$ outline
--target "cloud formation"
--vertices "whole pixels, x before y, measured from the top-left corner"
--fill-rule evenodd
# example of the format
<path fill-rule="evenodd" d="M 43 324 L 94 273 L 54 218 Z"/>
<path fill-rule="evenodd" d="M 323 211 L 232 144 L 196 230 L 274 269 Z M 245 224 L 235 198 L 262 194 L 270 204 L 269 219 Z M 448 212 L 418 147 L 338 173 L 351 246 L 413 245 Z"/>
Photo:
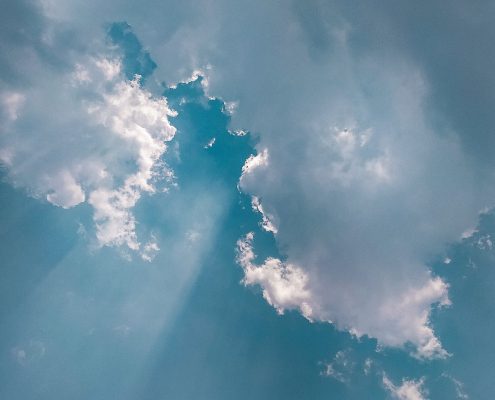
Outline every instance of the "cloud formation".
<path fill-rule="evenodd" d="M 252 243 L 254 236 L 251 231 L 242 239 L 237 242 L 237 261 L 243 269 L 245 275 L 243 281 L 244 285 L 260 285 L 263 289 L 263 296 L 269 304 L 273 306 L 279 314 L 283 314 L 286 309 L 298 309 L 306 318 L 311 319 L 315 313 L 313 309 L 314 306 L 308 286 L 308 278 L 303 269 L 293 265 L 287 264 L 276 258 L 269 258 L 261 265 L 254 264 L 255 255 L 253 251 Z"/>
<path fill-rule="evenodd" d="M 426 400 L 425 393 L 423 386 L 424 384 L 424 379 L 416 380 L 403 380 L 400 385 L 396 385 L 390 380 L 385 373 L 383 376 L 383 384 L 385 388 L 391 394 L 393 399 L 400 400 Z"/>
<path fill-rule="evenodd" d="M 161 160 L 166 148 L 166 143 L 174 137 L 175 129 L 168 121 L 168 117 L 175 114 L 168 106 L 164 98 L 154 96 L 142 86 L 140 74 L 127 80 L 129 55 L 121 56 L 120 49 L 101 41 L 96 51 L 78 53 L 68 60 L 63 70 L 57 70 L 40 60 L 39 78 L 28 85 L 17 85 L 2 94 L 1 103 L 3 124 L 0 141 L 0 160 L 7 170 L 7 178 L 16 186 L 25 188 L 30 194 L 63 208 L 70 208 L 86 202 L 91 206 L 99 245 L 124 246 L 138 251 L 141 245 L 136 233 L 136 223 L 132 210 L 143 193 L 156 192 L 155 184 L 157 180 L 170 180 L 173 174 Z M 149 243 L 145 250 L 146 255 L 152 247 Z"/>
<path fill-rule="evenodd" d="M 199 69 L 208 70 L 208 93 L 237 103 L 232 129 L 245 128 L 259 135 L 258 152 L 247 164 L 239 187 L 253 197 L 253 206 L 265 216 L 264 227 L 274 232 L 284 260 L 275 258 L 244 269 L 252 273 L 246 282 L 261 284 L 275 308 L 300 308 L 301 297 L 277 297 L 276 284 L 284 284 L 291 294 L 303 275 L 313 310 L 318 310 L 317 317 L 360 335 L 369 335 L 392 347 L 412 342 L 421 357 L 447 356 L 429 324 L 429 315 L 432 304 L 448 304 L 447 285 L 428 271 L 427 262 L 476 221 L 479 210 L 493 204 L 495 184 L 489 157 L 473 157 L 481 143 L 491 143 L 493 97 L 484 89 L 481 103 L 459 95 L 481 86 L 474 75 L 486 78 L 486 88 L 493 84 L 484 52 L 461 40 L 452 46 L 460 22 L 486 47 L 491 28 L 477 6 L 455 2 L 447 11 L 438 1 L 427 7 L 399 9 L 391 0 L 375 6 L 356 5 L 343 1 L 324 1 L 271 3 L 256 1 L 238 5 L 224 0 L 172 3 L 151 1 L 138 13 L 124 0 L 67 2 L 52 0 L 43 2 L 44 9 L 58 25 L 72 23 L 92 38 L 94 28 L 117 18 L 129 22 L 141 36 L 157 61 L 157 75 L 172 83 Z M 50 195 L 53 202 L 69 205 L 82 201 L 83 196 L 102 206 L 101 220 L 124 233 L 119 237 L 100 229 L 100 240 L 137 246 L 133 231 L 135 222 L 129 212 L 139 193 L 149 190 L 143 179 L 125 165 L 119 183 L 92 199 L 73 167 L 66 172 L 56 167 L 48 175 L 49 194 L 34 185 L 24 185 Z M 8 123 L 19 124 L 21 104 L 33 97 L 12 89 L 10 97 L 3 100 L 5 115 L 16 116 Z M 423 21 L 426 10 L 445 22 L 440 25 L 427 23 L 429 42 L 418 31 L 416 21 Z M 104 115 L 105 100 L 101 100 L 94 117 L 111 132 L 115 127 Z M 6 164 L 16 156 L 12 147 L 2 146 L 2 157 Z M 154 69 L 143 55 L 137 65 L 144 70 Z M 42 30 L 43 22 L 34 17 L 33 35 Z M 114 223 L 111 215 L 117 215 L 121 225 Z M 127 87 L 132 94 L 144 89 Z M 43 94 L 52 91 L 48 83 Z M 105 98 L 118 90 L 116 85 Z"/>

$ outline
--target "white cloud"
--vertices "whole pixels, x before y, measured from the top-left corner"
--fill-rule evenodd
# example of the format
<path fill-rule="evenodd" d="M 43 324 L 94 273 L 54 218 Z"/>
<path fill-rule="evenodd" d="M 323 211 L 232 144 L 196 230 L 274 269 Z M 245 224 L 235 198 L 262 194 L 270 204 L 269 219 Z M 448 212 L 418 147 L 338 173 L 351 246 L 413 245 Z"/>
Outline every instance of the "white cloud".
<path fill-rule="evenodd" d="M 269 154 L 267 149 L 263 149 L 260 153 L 256 155 L 252 155 L 246 160 L 242 169 L 242 176 L 246 176 L 254 173 L 257 169 L 268 166 L 269 162 Z"/>
<path fill-rule="evenodd" d="M 243 281 L 244 285 L 260 285 L 263 290 L 263 296 L 269 304 L 273 306 L 279 314 L 283 314 L 285 310 L 298 309 L 307 318 L 311 320 L 314 312 L 311 294 L 307 288 L 308 278 L 303 270 L 294 265 L 284 263 L 280 260 L 275 258 L 267 258 L 261 266 L 254 263 L 255 257 L 252 246 L 253 233 L 248 233 L 245 238 L 241 239 L 237 242 L 237 260 L 243 269 L 245 274 Z"/>
<path fill-rule="evenodd" d="M 447 293 L 447 285 L 439 278 L 429 278 L 423 286 L 414 287 L 382 304 L 371 306 L 375 308 L 372 319 L 364 319 L 355 311 L 358 318 L 353 320 L 344 314 L 336 319 L 337 326 L 347 329 L 358 337 L 365 334 L 378 338 L 380 344 L 398 347 L 411 342 L 417 349 L 412 355 L 421 358 L 446 358 L 449 354 L 442 347 L 429 323 L 430 304 L 435 303 L 445 306 L 450 304 Z M 260 265 L 255 264 L 255 255 L 253 247 L 254 234 L 250 233 L 237 242 L 237 261 L 244 271 L 243 284 L 248 285 L 259 285 L 263 290 L 263 297 L 282 315 L 286 309 L 298 309 L 307 319 L 331 322 L 336 317 L 332 309 L 325 302 L 327 295 L 321 293 L 316 280 L 317 276 L 308 274 L 305 269 L 293 264 L 283 262 L 276 258 L 268 258 Z"/>
<path fill-rule="evenodd" d="M 491 236 L 490 237 L 489 233 L 478 238 L 476 245 L 480 250 L 485 250 L 487 251 L 492 250 L 493 246 L 493 242 Z"/>
<path fill-rule="evenodd" d="M 332 180 L 344 187 L 351 185 L 356 180 L 364 180 L 375 181 L 379 183 L 388 181 L 392 179 L 390 161 L 386 154 L 386 149 L 383 154 L 373 155 L 369 155 L 369 143 L 372 133 L 369 129 L 361 133 L 357 133 L 352 129 L 347 128 L 343 129 L 334 128 L 330 130 L 328 137 L 324 139 L 322 145 L 326 147 L 330 161 L 327 168 Z"/>
<path fill-rule="evenodd" d="M 296 265 L 305 272 L 313 301 L 321 312 L 316 319 L 333 321 L 339 329 L 374 337 L 383 345 L 401 346 L 409 342 L 416 346 L 418 357 L 444 357 L 448 355 L 435 336 L 429 320 L 429 314 L 433 304 L 447 305 L 447 286 L 439 279 L 431 276 L 425 263 L 446 244 L 457 239 L 464 228 L 476 221 L 478 212 L 494 194 L 493 185 L 479 185 L 457 138 L 449 131 L 440 135 L 433 130 L 425 114 L 424 103 L 429 90 L 422 74 L 412 65 L 395 62 L 378 71 L 373 64 L 357 66 L 360 79 L 366 79 L 370 67 L 376 74 L 374 79 L 381 87 L 371 102 L 364 102 L 356 109 L 351 103 L 363 94 L 352 85 L 353 77 L 349 77 L 349 88 L 346 97 L 334 97 L 320 90 L 316 82 L 313 87 L 319 98 L 327 100 L 328 112 L 313 104 L 321 113 L 309 109 L 276 119 L 284 128 L 264 124 L 256 127 L 262 132 L 258 155 L 247 160 L 240 182 L 243 191 L 259 199 L 260 205 L 277 216 L 277 241 L 289 264 Z M 301 101 L 308 101 L 308 95 L 302 95 Z M 463 182 L 463 190 L 459 190 L 458 182 Z M 236 115 L 242 114 L 242 103 Z"/>
<path fill-rule="evenodd" d="M 350 350 L 346 349 L 337 352 L 332 361 L 325 364 L 325 368 L 322 374 L 329 377 L 333 378 L 342 383 L 347 384 L 349 383 L 355 368 L 355 363 L 349 356 Z M 370 364 L 369 368 L 372 366 Z"/>
<path fill-rule="evenodd" d="M 36 197 L 43 197 L 52 204 L 65 208 L 70 208 L 85 202 L 93 207 L 97 238 L 100 245 L 119 246 L 124 245 L 133 250 L 139 250 L 141 246 L 136 234 L 136 222 L 131 210 L 143 194 L 156 192 L 154 182 L 159 179 L 169 179 L 171 174 L 160 160 L 166 149 L 166 143 L 173 138 L 176 129 L 168 122 L 168 116 L 173 115 L 164 98 L 155 98 L 136 81 L 126 81 L 121 72 L 121 63 L 109 50 L 107 55 L 83 55 L 73 63 L 73 68 L 58 75 L 49 69 L 43 72 L 49 76 L 41 84 L 34 85 L 15 95 L 10 95 L 2 102 L 11 123 L 4 126 L 0 145 L 2 161 L 7 168 L 8 177 L 15 185 L 24 187 Z M 150 257 L 145 248 L 143 256 Z"/>
<path fill-rule="evenodd" d="M 461 235 L 461 239 L 467 239 L 473 236 L 477 231 L 477 229 L 473 227 L 472 227 L 463 231 Z"/>
<path fill-rule="evenodd" d="M 167 116 L 173 114 L 168 108 L 164 99 L 153 99 L 151 95 L 139 87 L 137 80 L 130 82 L 119 82 L 113 91 L 103 96 L 104 100 L 101 104 L 91 104 L 88 109 L 90 114 L 103 126 L 119 137 L 130 149 L 134 149 L 131 160 L 135 163 L 137 168 L 135 172 L 127 175 L 122 185 L 116 189 L 112 189 L 105 186 L 97 188 L 90 193 L 89 203 L 96 209 L 94 218 L 97 225 L 97 237 L 102 245 L 119 245 L 126 244 L 129 248 L 137 250 L 139 246 L 135 233 L 135 220 L 130 211 L 139 199 L 143 191 L 152 193 L 156 190 L 152 184 L 152 180 L 157 173 L 164 173 L 155 169 L 159 166 L 159 161 L 166 148 L 165 143 L 173 138 L 176 130 L 168 123 Z M 114 77 L 113 73 L 105 72 L 105 76 Z"/>
<path fill-rule="evenodd" d="M 387 389 L 394 399 L 401 400 L 426 400 L 426 391 L 423 386 L 424 386 L 424 379 L 416 380 L 403 380 L 401 385 L 396 386 L 384 373 L 382 381 L 385 388 Z"/>
<path fill-rule="evenodd" d="M 71 208 L 85 201 L 85 194 L 82 188 L 76 181 L 72 174 L 67 169 L 63 169 L 51 175 L 43 177 L 47 188 L 49 188 L 46 197 L 49 202 L 55 205 L 65 208 Z"/>
<path fill-rule="evenodd" d="M 252 206 L 253 210 L 260 213 L 262 217 L 261 227 L 266 231 L 276 234 L 277 232 L 276 224 L 274 223 L 275 217 L 271 214 L 265 211 L 261 204 L 260 199 L 255 196 L 252 196 Z"/>
<path fill-rule="evenodd" d="M 215 145 L 216 138 L 212 138 L 212 139 L 208 141 L 208 142 L 204 147 L 205 149 L 209 149 L 209 148 L 213 147 L 214 143 Z"/>
<path fill-rule="evenodd" d="M 150 262 L 153 260 L 156 255 L 160 250 L 156 237 L 152 235 L 151 240 L 147 243 L 145 244 L 141 255 L 143 260 Z"/>

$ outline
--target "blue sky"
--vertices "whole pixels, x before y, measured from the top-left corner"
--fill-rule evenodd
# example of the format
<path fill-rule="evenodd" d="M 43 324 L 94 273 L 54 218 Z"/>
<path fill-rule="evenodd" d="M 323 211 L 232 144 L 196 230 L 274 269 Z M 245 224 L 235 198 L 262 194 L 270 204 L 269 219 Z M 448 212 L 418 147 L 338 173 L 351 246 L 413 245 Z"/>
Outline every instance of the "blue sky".
<path fill-rule="evenodd" d="M 123 0 L 78 2 L 6 0 L 0 20 L 0 238 L 0 397 L 10 399 L 403 399 L 490 399 L 495 390 L 493 379 L 494 254 L 493 250 L 495 181 L 491 162 L 493 90 L 491 43 L 493 4 L 454 2 L 447 7 L 440 2 L 362 4 L 355 2 L 230 2 L 221 0 L 178 3 L 147 1 L 139 6 Z"/>

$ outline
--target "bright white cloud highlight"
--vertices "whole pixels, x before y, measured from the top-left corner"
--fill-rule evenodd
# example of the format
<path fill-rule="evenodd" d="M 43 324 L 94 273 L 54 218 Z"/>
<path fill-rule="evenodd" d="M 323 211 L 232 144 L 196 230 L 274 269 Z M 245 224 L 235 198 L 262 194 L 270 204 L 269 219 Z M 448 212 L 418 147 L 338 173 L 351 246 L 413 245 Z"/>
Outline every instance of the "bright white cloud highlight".
<path fill-rule="evenodd" d="M 419 358 L 443 358 L 449 355 L 443 348 L 429 323 L 429 315 L 431 303 L 438 303 L 442 306 L 449 305 L 447 285 L 439 278 L 431 278 L 426 281 L 425 286 L 413 287 L 399 297 L 390 299 L 387 303 L 382 304 L 375 310 L 371 320 L 352 320 L 343 315 L 336 321 L 337 325 L 350 331 L 358 337 L 365 334 L 378 338 L 379 342 L 384 345 L 399 347 L 407 343 L 412 343 L 416 349 L 413 355 Z M 269 304 L 275 308 L 279 314 L 283 314 L 285 310 L 299 310 L 309 321 L 316 320 L 332 322 L 336 315 L 330 305 L 325 304 L 325 294 L 320 292 L 315 280 L 316 276 L 309 275 L 304 268 L 289 263 L 285 263 L 276 258 L 267 258 L 260 266 L 254 262 L 256 257 L 253 247 L 254 234 L 251 232 L 237 242 L 237 261 L 244 271 L 245 276 L 242 282 L 246 285 L 259 285 L 263 291 L 263 296 Z"/>
<path fill-rule="evenodd" d="M 46 198 L 50 203 L 65 208 L 71 208 L 86 201 L 93 207 L 97 241 L 103 246 L 126 246 L 133 250 L 139 250 L 141 246 L 136 233 L 136 223 L 132 210 L 143 193 L 154 193 L 156 189 L 154 183 L 160 179 L 170 179 L 172 174 L 160 160 L 166 149 L 166 143 L 173 138 L 176 129 L 168 122 L 168 116 L 173 115 L 164 98 L 156 98 L 139 85 L 139 76 L 133 81 L 126 80 L 121 73 L 121 64 L 118 59 L 106 56 L 92 56 L 83 61 L 77 61 L 71 71 L 45 81 L 28 89 L 23 93 L 9 94 L 3 101 L 4 110 L 11 122 L 5 126 L 0 144 L 1 161 L 8 167 L 8 176 L 15 185 L 27 188 L 34 196 Z M 143 257 L 150 258 L 152 251 L 156 250 L 152 244 L 144 249 Z"/>
<path fill-rule="evenodd" d="M 394 385 L 392 381 L 384 373 L 382 382 L 385 388 L 391 394 L 393 399 L 400 400 L 427 400 L 426 393 L 424 386 L 424 380 L 422 379 L 416 381 L 414 380 L 403 380 L 401 385 Z"/>
<path fill-rule="evenodd" d="M 254 237 L 253 233 L 249 233 L 242 239 L 237 242 L 237 260 L 243 269 L 245 274 L 243 281 L 244 285 L 260 285 L 263 290 L 263 296 L 269 304 L 273 306 L 279 314 L 283 314 L 285 310 L 298 309 L 307 318 L 311 320 L 313 313 L 311 294 L 307 288 L 308 278 L 303 270 L 294 265 L 284 263 L 280 260 L 275 258 L 269 258 L 261 265 L 254 264 L 255 258 L 252 243 Z"/>
<path fill-rule="evenodd" d="M 277 233 L 277 229 L 275 223 L 274 224 L 275 217 L 271 214 L 265 211 L 260 201 L 260 199 L 255 196 L 252 196 L 252 206 L 253 210 L 261 214 L 262 218 L 261 227 L 266 231 L 271 232 L 275 234 Z"/>

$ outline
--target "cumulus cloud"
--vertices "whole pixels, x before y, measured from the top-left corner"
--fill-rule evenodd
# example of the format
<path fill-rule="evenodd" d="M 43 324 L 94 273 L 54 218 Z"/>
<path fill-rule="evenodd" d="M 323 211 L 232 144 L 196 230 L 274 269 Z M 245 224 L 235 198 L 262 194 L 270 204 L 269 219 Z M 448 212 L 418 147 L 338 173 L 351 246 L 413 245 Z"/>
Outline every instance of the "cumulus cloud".
<path fill-rule="evenodd" d="M 299 309 L 306 318 L 311 319 L 314 311 L 313 310 L 311 295 L 307 287 L 308 278 L 302 269 L 290 264 L 285 264 L 281 260 L 274 258 L 269 258 L 261 265 L 254 264 L 255 256 L 252 246 L 254 234 L 250 232 L 242 239 L 237 242 L 237 261 L 244 270 L 245 276 L 242 282 L 246 285 L 260 285 L 263 289 L 263 296 L 267 301 L 271 305 L 276 309 L 279 314 L 283 314 L 286 309 Z"/>
<path fill-rule="evenodd" d="M 423 386 L 424 384 L 424 379 L 416 380 L 403 380 L 400 385 L 394 385 L 392 381 L 388 377 L 385 373 L 382 381 L 385 388 L 391 394 L 393 399 L 402 400 L 426 400 L 426 392 Z"/>
<path fill-rule="evenodd" d="M 166 148 L 165 142 L 170 141 L 175 133 L 175 129 L 168 123 L 167 116 L 174 113 L 168 109 L 165 99 L 155 99 L 140 87 L 137 80 L 129 82 L 119 82 L 111 93 L 104 95 L 103 103 L 90 105 L 88 109 L 90 116 L 94 117 L 99 124 L 108 129 L 122 140 L 126 148 L 126 153 L 130 150 L 130 159 L 125 161 L 135 163 L 135 170 L 123 176 L 123 183 L 116 188 L 106 185 L 96 188 L 90 193 L 89 202 L 95 209 L 94 219 L 97 225 L 97 237 L 103 245 L 112 244 L 120 245 L 125 244 L 132 249 L 138 249 L 139 245 L 135 236 L 135 221 L 130 211 L 139 199 L 142 192 L 154 192 L 156 188 L 152 184 L 152 179 L 157 176 L 158 171 L 162 175 L 167 176 L 166 171 L 157 169 L 161 166 L 159 161 Z M 116 174 L 122 174 L 120 167 Z"/>
<path fill-rule="evenodd" d="M 241 96 L 235 120 L 260 133 L 257 155 L 247 161 L 239 184 L 243 191 L 257 198 L 260 206 L 277 216 L 277 241 L 289 263 L 305 272 L 311 297 L 319 313 L 312 318 L 333 322 L 341 329 L 377 338 L 381 344 L 398 347 L 411 342 L 417 349 L 413 354 L 423 358 L 446 357 L 448 353 L 435 336 L 428 317 L 433 304 L 448 305 L 448 287 L 441 279 L 431 275 L 426 264 L 431 257 L 477 220 L 478 211 L 493 201 L 494 187 L 491 176 L 482 184 L 476 168 L 462 142 L 461 133 L 435 120 L 431 108 L 431 84 L 421 64 L 402 51 L 399 58 L 372 46 L 365 51 L 355 44 L 362 32 L 338 10 L 318 3 L 314 8 L 301 6 L 296 15 L 286 15 L 294 24 L 273 55 L 261 46 L 257 49 L 267 67 L 262 76 L 252 77 L 250 81 L 263 80 L 264 94 L 260 83 L 248 85 L 242 94 L 238 85 L 225 83 L 230 71 L 222 65 L 217 79 L 213 68 L 209 91 L 217 89 L 224 95 Z M 321 17 L 311 16 L 323 25 L 321 35 L 327 42 L 322 48 L 307 37 L 309 27 L 299 14 L 321 9 Z M 271 16 L 273 29 L 278 32 L 277 17 Z M 297 59 L 296 65 L 290 69 L 282 67 L 293 63 L 288 59 Z M 251 60 L 239 54 L 249 70 Z"/>
<path fill-rule="evenodd" d="M 370 162 L 382 164 L 382 155 L 367 152 L 366 146 L 372 145 L 372 132 L 355 133 L 351 130 L 331 130 L 328 140 L 330 146 L 325 150 L 329 158 L 327 174 L 323 175 L 318 170 L 319 183 L 324 179 L 329 189 L 313 187 L 311 191 L 332 200 L 336 209 L 321 205 L 316 210 L 312 209 L 320 200 L 306 197 L 307 191 L 303 186 L 301 192 L 286 189 L 287 181 L 294 185 L 294 176 L 286 176 L 286 181 L 278 183 L 276 175 L 270 168 L 272 161 L 266 149 L 246 161 L 240 182 L 241 188 L 260 187 L 259 182 L 265 182 L 261 196 L 269 199 L 273 196 L 277 202 L 275 209 L 285 211 L 285 217 L 279 217 L 281 227 L 289 223 L 290 242 L 284 243 L 290 256 L 295 249 L 302 249 L 296 260 L 288 258 L 291 265 L 304 273 L 307 298 L 301 299 L 300 305 L 292 304 L 292 308 L 308 308 L 319 311 L 311 313 L 312 318 L 336 323 L 341 329 L 346 329 L 359 336 L 366 334 L 377 338 L 380 343 L 391 346 L 400 346 L 406 343 L 413 343 L 417 349 L 414 355 L 423 358 L 445 357 L 449 354 L 442 348 L 429 323 L 429 313 L 432 304 L 437 303 L 444 306 L 449 304 L 447 285 L 440 278 L 430 276 L 427 270 L 407 255 L 410 232 L 406 232 L 402 242 L 389 239 L 387 243 L 381 244 L 383 238 L 375 237 L 375 231 L 391 222 L 396 236 L 401 232 L 399 227 L 393 227 L 395 221 L 388 221 L 387 213 L 397 206 L 397 215 L 407 210 L 385 198 L 383 204 L 372 205 L 360 204 L 360 197 L 380 198 L 383 191 L 394 190 L 393 176 L 382 167 L 377 174 L 375 169 L 369 169 Z M 377 254 L 377 258 L 369 257 L 378 250 L 384 245 L 397 260 L 390 259 L 388 254 Z M 269 280 L 266 276 L 264 280 L 247 280 L 252 284 L 258 283 L 263 287 L 265 299 Z M 336 224 L 334 233 L 331 226 L 326 227 L 323 220 L 329 220 Z M 366 207 L 383 214 L 377 216 L 367 214 Z M 361 217 L 368 219 L 365 226 L 359 226 Z M 302 183 L 306 185 L 310 182 L 305 174 Z M 405 223 L 403 217 L 399 217 L 397 223 Z M 380 210 L 387 203 L 390 210 Z M 312 172 L 309 166 L 304 169 L 305 173 Z M 408 278 L 401 277 L 398 273 L 407 274 Z M 309 224 L 306 218 L 310 218 L 313 224 Z M 382 186 L 378 192 L 376 184 Z M 379 259 L 383 265 L 375 264 Z M 277 237 L 282 238 L 283 230 Z M 260 201 L 256 198 L 258 209 Z"/>
<path fill-rule="evenodd" d="M 365 334 L 378 338 L 379 343 L 390 346 L 401 346 L 409 342 L 417 348 L 413 355 L 419 358 L 443 358 L 448 356 L 430 325 L 429 320 L 430 305 L 434 302 L 444 306 L 450 304 L 447 293 L 447 285 L 439 278 L 429 278 L 424 286 L 414 287 L 381 304 L 373 304 L 369 310 L 374 312 L 372 319 L 352 318 L 345 314 L 339 315 L 333 310 L 339 306 L 338 302 L 326 304 L 327 292 L 319 292 L 318 275 L 309 275 L 305 269 L 293 264 L 283 262 L 276 258 L 268 258 L 260 265 L 253 263 L 256 257 L 253 248 L 253 233 L 249 233 L 237 243 L 237 261 L 244 271 L 245 276 L 242 282 L 246 285 L 260 285 L 263 291 L 263 297 L 282 315 L 286 309 L 299 310 L 307 319 L 331 322 L 335 321 L 337 325 L 359 337 Z M 323 290 L 329 288 L 324 285 Z"/>
<path fill-rule="evenodd" d="M 101 40 L 96 51 L 78 53 L 69 58 L 61 70 L 40 60 L 39 79 L 28 85 L 20 85 L 2 95 L 1 103 L 3 125 L 0 140 L 0 161 L 6 168 L 7 177 L 14 185 L 24 188 L 35 197 L 44 198 L 55 206 L 70 208 L 85 202 L 92 206 L 97 238 L 100 245 L 124 245 L 133 250 L 139 250 L 141 245 L 136 233 L 136 222 L 132 210 L 143 193 L 154 193 L 156 180 L 171 179 L 172 173 L 161 160 L 166 150 L 166 143 L 174 137 L 175 130 L 167 118 L 173 114 L 164 98 L 154 96 L 141 85 L 139 75 L 132 80 L 127 80 L 119 50 Z M 142 256 L 149 258 L 156 246 L 147 245 Z"/>

